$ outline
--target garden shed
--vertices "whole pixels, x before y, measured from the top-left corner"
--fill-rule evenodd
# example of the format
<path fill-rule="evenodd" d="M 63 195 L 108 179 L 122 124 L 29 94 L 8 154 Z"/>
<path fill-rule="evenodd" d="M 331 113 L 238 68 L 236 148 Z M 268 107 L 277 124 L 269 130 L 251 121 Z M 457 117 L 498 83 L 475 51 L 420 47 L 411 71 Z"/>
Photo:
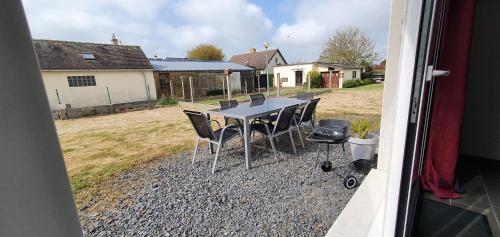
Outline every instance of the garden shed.
<path fill-rule="evenodd" d="M 232 73 L 229 75 L 231 90 L 233 92 L 250 92 L 254 90 L 254 86 L 253 79 L 255 75 L 255 69 L 231 62 L 225 61 L 192 60 L 183 58 L 169 58 L 163 59 L 155 58 L 149 60 L 154 68 L 154 75 L 156 91 L 159 97 L 169 97 L 181 99 L 189 99 L 192 91 L 194 98 L 204 97 L 214 95 L 221 95 L 227 92 L 227 80 L 225 70 L 229 69 Z"/>

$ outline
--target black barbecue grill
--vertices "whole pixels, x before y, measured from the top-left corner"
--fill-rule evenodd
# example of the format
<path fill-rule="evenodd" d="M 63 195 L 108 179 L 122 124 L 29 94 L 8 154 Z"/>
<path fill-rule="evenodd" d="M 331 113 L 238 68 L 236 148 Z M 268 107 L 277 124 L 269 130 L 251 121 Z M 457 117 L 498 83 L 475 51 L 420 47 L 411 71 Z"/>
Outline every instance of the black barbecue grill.
<path fill-rule="evenodd" d="M 354 176 L 350 175 L 344 176 L 338 172 L 335 171 L 335 168 L 329 160 L 330 145 L 334 144 L 338 144 L 342 145 L 343 150 L 344 158 L 347 159 L 345 148 L 345 143 L 349 140 L 350 136 L 350 123 L 348 120 L 336 119 L 326 119 L 324 120 L 320 120 L 318 125 L 313 129 L 313 133 L 308 136 L 305 140 L 318 143 L 318 147 L 317 156 L 314 169 L 312 170 L 310 175 L 311 179 L 312 179 L 317 168 L 321 150 L 322 144 L 326 144 L 327 152 L 326 156 L 326 160 L 321 162 L 321 168 L 324 172 L 328 172 L 332 171 L 344 179 L 344 186 L 349 189 L 355 188 L 358 182 Z"/>

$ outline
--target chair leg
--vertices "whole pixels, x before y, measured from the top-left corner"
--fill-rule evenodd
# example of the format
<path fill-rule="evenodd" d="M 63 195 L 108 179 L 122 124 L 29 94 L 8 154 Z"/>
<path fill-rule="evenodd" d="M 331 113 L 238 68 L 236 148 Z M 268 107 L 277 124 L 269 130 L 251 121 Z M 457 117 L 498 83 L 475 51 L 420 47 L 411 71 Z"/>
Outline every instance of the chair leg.
<path fill-rule="evenodd" d="M 197 137 L 195 147 L 193 154 L 192 161 L 192 165 L 194 165 L 195 159 L 197 152 L 199 144 L 199 139 L 200 141 L 199 137 Z"/>
<path fill-rule="evenodd" d="M 304 144 L 300 129 L 300 127 L 301 126 L 297 125 L 297 129 L 299 137 L 301 143 L 303 148 L 305 149 L 305 144 Z"/>
<path fill-rule="evenodd" d="M 290 139 L 294 153 L 295 154 L 297 154 L 296 148 L 294 142 L 291 130 L 291 129 L 290 127 L 288 131 L 289 133 Z"/>
<path fill-rule="evenodd" d="M 213 175 L 215 173 L 216 165 L 216 164 L 218 157 L 221 146 L 220 142 L 218 145 L 217 143 L 216 155 L 215 153 L 215 158 L 212 171 Z"/>
<path fill-rule="evenodd" d="M 345 145 L 343 142 L 342 145 L 343 151 L 344 159 L 347 159 L 347 155 L 345 149 Z"/>
<path fill-rule="evenodd" d="M 270 141 L 273 152 L 276 159 L 278 159 L 277 152 L 273 141 L 273 137 L 272 136 L 268 136 L 268 137 Z"/>

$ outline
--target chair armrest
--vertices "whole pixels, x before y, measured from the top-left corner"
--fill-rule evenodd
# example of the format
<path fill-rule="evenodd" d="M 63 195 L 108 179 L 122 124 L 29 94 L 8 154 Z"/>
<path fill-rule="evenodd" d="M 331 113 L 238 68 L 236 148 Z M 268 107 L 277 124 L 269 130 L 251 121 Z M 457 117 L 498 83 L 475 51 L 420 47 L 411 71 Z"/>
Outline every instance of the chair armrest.
<path fill-rule="evenodd" d="M 233 127 L 240 128 L 235 124 L 232 124 L 228 125 L 222 128 L 219 139 L 219 142 L 221 142 L 225 131 L 228 127 L 229 128 Z"/>
<path fill-rule="evenodd" d="M 212 122 L 218 123 L 216 124 L 220 127 L 218 128 L 222 128 L 221 124 L 219 124 L 221 123 L 216 120 L 209 120 L 210 125 Z"/>

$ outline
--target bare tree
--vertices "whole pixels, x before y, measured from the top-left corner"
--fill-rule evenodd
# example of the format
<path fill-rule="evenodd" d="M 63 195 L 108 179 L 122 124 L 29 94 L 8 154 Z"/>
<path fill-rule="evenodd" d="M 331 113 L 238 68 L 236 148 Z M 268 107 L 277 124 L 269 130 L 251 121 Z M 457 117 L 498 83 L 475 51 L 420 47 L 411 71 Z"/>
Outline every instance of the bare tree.
<path fill-rule="evenodd" d="M 374 51 L 374 42 L 369 38 L 357 27 L 348 27 L 348 28 L 338 31 L 327 41 L 323 47 L 323 51 L 320 57 L 320 62 L 337 63 L 360 66 L 369 66 L 379 57 Z"/>

